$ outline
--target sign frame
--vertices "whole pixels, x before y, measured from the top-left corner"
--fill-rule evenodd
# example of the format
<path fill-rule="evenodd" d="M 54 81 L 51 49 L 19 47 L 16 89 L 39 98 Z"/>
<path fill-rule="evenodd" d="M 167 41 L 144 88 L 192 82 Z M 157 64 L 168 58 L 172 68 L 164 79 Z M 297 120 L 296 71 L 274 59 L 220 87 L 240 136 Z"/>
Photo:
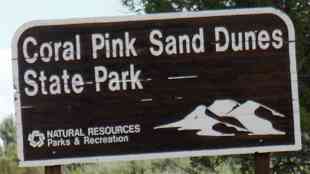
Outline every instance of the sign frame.
<path fill-rule="evenodd" d="M 17 31 L 14 36 L 12 44 L 12 52 L 13 70 L 15 93 L 15 99 L 17 134 L 17 145 L 19 162 L 20 166 L 48 166 L 87 162 L 132 160 L 141 160 L 161 158 L 187 157 L 192 156 L 203 156 L 226 155 L 270 152 L 293 151 L 301 149 L 301 138 L 300 117 L 298 89 L 298 84 L 296 64 L 296 53 L 295 32 L 293 23 L 287 15 L 281 11 L 273 8 L 259 8 L 241 9 L 223 10 L 209 11 L 173 13 L 155 14 L 139 16 L 109 17 L 99 18 L 68 19 L 64 20 L 48 20 L 32 21 L 21 26 Z M 148 153 L 142 154 L 120 155 L 89 157 L 66 158 L 62 159 L 52 159 L 28 161 L 24 160 L 23 138 L 20 95 L 19 82 L 18 62 L 17 59 L 18 51 L 17 44 L 22 33 L 28 29 L 34 27 L 42 26 L 65 25 L 76 24 L 99 23 L 122 22 L 167 19 L 183 19 L 190 18 L 222 16 L 245 15 L 266 14 L 266 13 L 278 16 L 286 25 L 288 29 L 288 34 L 290 43 L 289 46 L 290 71 L 293 112 L 294 122 L 294 133 L 295 145 L 278 145 L 274 146 L 233 148 L 216 150 L 196 150 L 172 152 Z"/>

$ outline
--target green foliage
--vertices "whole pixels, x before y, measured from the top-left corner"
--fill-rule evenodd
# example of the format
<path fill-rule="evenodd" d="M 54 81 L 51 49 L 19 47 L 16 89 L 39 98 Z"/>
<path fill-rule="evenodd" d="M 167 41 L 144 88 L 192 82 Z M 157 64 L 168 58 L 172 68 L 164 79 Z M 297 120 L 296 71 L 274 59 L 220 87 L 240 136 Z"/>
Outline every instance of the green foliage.
<path fill-rule="evenodd" d="M 83 165 L 78 168 L 73 169 L 69 167 L 67 167 L 66 166 L 65 173 L 76 174 L 155 174 L 170 173 L 185 174 L 190 173 L 186 170 L 191 167 L 190 166 L 189 160 L 188 158 L 185 158 L 181 159 L 176 159 L 154 160 L 139 161 L 121 162 L 117 162 L 103 163 L 95 164 Z"/>
<path fill-rule="evenodd" d="M 3 174 L 36 174 L 43 173 L 43 172 L 42 168 L 22 168 L 18 167 L 17 158 L 16 141 L 16 137 L 15 124 L 13 119 L 12 116 L 8 116 L 10 117 L 5 118 L 3 122 L 0 123 L 0 137 L 3 142 L 4 142 L 2 147 L 0 144 L 0 173 Z"/>
<path fill-rule="evenodd" d="M 127 7 L 131 10 L 137 12 L 155 13 L 162 12 L 167 12 L 188 11 L 192 11 L 209 10 L 213 9 L 236 8 L 255 7 L 270 6 L 283 7 L 284 3 L 280 0 L 122 0 L 123 5 Z"/>
<path fill-rule="evenodd" d="M 310 165 L 309 161 L 310 151 L 310 139 L 309 134 L 303 133 L 303 146 L 302 150 L 298 152 L 294 152 L 284 153 L 275 154 L 273 158 L 272 157 L 273 173 L 276 174 L 288 173 L 293 174 L 309 174 L 310 172 Z"/>
<path fill-rule="evenodd" d="M 8 117 L 4 119 L 0 126 L 0 138 L 3 140 L 4 146 L 8 146 L 7 145 L 16 143 L 16 142 L 15 138 L 16 140 L 15 128 L 13 120 L 11 117 Z"/>
<path fill-rule="evenodd" d="M 231 157 L 230 156 L 224 157 L 212 157 L 208 158 L 204 157 L 186 158 L 167 159 L 157 160 L 134 161 L 126 162 L 120 162 L 100 163 L 96 164 L 80 165 L 79 167 L 73 168 L 69 166 L 66 166 L 65 171 L 66 174 L 164 174 L 210 174 L 214 173 L 219 174 L 250 174 L 254 172 L 253 164 L 254 162 L 253 156 L 249 155 L 242 155 Z"/>
<path fill-rule="evenodd" d="M 199 174 L 203 172 L 207 171 L 207 173 L 214 173 L 245 174 L 249 174 L 254 173 L 254 157 L 251 155 L 236 155 L 234 156 L 226 156 L 206 157 L 194 157 L 190 158 L 191 160 L 191 168 L 195 171 L 191 174 Z"/>

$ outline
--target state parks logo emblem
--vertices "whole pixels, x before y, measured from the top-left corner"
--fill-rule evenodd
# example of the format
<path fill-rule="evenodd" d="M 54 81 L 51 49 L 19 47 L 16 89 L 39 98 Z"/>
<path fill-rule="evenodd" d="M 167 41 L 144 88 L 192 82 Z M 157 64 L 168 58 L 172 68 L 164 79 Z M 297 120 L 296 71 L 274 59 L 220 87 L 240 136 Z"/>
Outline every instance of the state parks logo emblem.
<path fill-rule="evenodd" d="M 28 137 L 29 145 L 33 147 L 34 148 L 39 148 L 43 146 L 44 144 L 45 137 L 44 134 L 37 130 L 33 130 L 31 134 L 28 135 Z"/>

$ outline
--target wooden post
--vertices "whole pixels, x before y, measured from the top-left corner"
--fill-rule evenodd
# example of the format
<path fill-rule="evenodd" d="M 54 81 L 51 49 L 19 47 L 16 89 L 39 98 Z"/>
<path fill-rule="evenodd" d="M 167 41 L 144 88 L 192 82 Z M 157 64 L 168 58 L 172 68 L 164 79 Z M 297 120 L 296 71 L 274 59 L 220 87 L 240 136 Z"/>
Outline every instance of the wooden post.
<path fill-rule="evenodd" d="M 271 174 L 270 165 L 270 153 L 255 153 L 255 174 Z"/>
<path fill-rule="evenodd" d="M 58 166 L 46 166 L 45 169 L 45 174 L 63 174 L 62 170 L 62 166 L 60 165 L 56 165 Z"/>

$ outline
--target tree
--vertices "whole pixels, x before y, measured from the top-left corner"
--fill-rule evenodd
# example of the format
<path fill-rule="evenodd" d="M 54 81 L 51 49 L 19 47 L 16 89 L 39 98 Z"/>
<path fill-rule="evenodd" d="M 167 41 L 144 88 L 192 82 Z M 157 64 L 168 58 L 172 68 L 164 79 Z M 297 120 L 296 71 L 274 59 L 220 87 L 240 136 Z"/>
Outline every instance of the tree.
<path fill-rule="evenodd" d="M 131 10 L 137 12 L 153 13 L 164 12 L 190 11 L 195 11 L 215 9 L 232 8 L 256 7 L 263 6 L 275 6 L 279 8 L 286 9 L 288 6 L 288 2 L 281 0 L 252 0 L 254 1 L 248 0 L 122 0 L 123 5 L 127 7 Z"/>
<path fill-rule="evenodd" d="M 2 140 L 5 148 L 7 145 L 12 144 L 16 143 L 16 138 L 15 127 L 14 122 L 11 116 L 10 116 L 6 118 L 5 118 L 0 125 L 0 137 Z"/>
<path fill-rule="evenodd" d="M 15 123 L 12 116 L 9 116 L 3 120 L 0 124 L 0 138 L 2 139 L 3 143 L 3 147 L 0 146 L 0 170 L 1 174 L 33 174 L 42 173 L 42 169 L 38 168 L 22 168 L 18 167 L 17 159 L 16 140 L 16 132 Z"/>
<path fill-rule="evenodd" d="M 303 134 L 303 151 L 287 153 L 275 156 L 272 160 L 273 162 L 274 173 L 304 173 L 309 172 L 310 156 L 309 158 L 310 142 L 310 127 L 309 129 L 310 121 L 310 0 L 122 0 L 123 5 L 127 7 L 131 10 L 138 13 L 176 12 L 187 11 L 195 11 L 217 9 L 237 8 L 254 7 L 270 6 L 281 9 L 287 13 L 290 16 L 294 23 L 296 32 L 296 42 L 299 79 L 299 85 L 301 109 L 301 115 Z M 252 156 L 238 156 L 236 157 L 216 157 L 208 158 L 204 157 L 196 158 L 191 158 L 192 167 L 197 168 L 207 168 L 208 170 L 212 170 L 218 165 L 225 163 L 231 163 L 233 166 L 241 163 L 244 165 L 237 171 L 244 174 L 253 172 L 253 164 L 249 163 Z"/>

